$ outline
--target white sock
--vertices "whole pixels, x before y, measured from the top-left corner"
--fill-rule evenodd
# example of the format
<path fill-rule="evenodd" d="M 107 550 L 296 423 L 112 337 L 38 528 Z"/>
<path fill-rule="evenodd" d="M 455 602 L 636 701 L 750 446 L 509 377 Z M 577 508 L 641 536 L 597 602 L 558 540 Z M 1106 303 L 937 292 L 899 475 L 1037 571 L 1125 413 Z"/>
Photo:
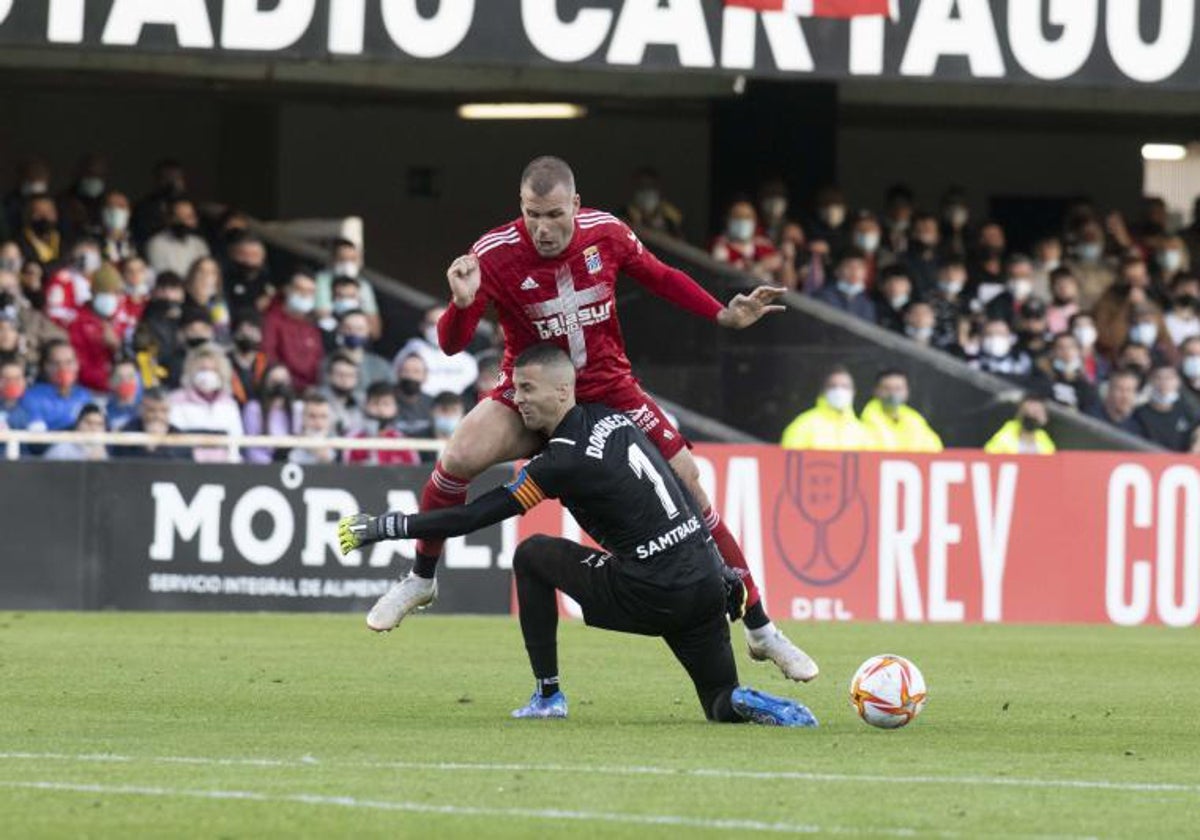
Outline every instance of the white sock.
<path fill-rule="evenodd" d="M 746 628 L 746 634 L 748 638 L 757 643 L 765 642 L 777 632 L 773 622 L 768 621 L 764 626 L 754 629 Z"/>

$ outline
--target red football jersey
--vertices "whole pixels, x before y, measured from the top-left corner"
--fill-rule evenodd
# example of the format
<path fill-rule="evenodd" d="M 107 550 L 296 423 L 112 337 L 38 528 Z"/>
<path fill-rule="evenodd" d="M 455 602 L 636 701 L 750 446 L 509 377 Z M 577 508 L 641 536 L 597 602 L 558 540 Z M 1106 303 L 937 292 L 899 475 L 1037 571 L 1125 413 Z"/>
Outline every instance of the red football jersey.
<path fill-rule="evenodd" d="M 464 310 L 451 304 L 438 327 L 442 349 L 450 355 L 464 349 L 488 304 L 494 304 L 505 338 L 504 372 L 511 371 L 514 358 L 531 345 L 549 340 L 561 346 L 570 356 L 578 372 L 576 390 L 581 400 L 599 400 L 609 386 L 632 376 L 615 308 L 615 291 L 618 275 L 624 272 L 651 291 L 698 315 L 712 319 L 724 307 L 683 273 L 665 265 L 649 252 L 625 223 L 606 212 L 583 209 L 576 215 L 574 236 L 563 253 L 550 259 L 538 255 L 521 218 L 496 229 L 479 239 L 471 249 L 480 262 L 481 284 L 475 302 Z"/>

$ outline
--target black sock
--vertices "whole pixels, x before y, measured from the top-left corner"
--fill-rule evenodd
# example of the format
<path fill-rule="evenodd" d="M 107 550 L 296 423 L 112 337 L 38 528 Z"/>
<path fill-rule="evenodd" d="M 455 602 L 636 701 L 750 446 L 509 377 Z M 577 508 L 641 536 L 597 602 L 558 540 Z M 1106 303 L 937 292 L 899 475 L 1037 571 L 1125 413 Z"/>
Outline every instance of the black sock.
<path fill-rule="evenodd" d="M 559 680 L 558 676 L 544 678 L 540 678 L 536 680 L 537 690 L 542 698 L 548 698 L 559 692 Z"/>
<path fill-rule="evenodd" d="M 742 620 L 745 626 L 750 629 L 758 629 L 768 624 L 770 620 L 766 613 L 761 600 L 760 600 L 747 609 Z"/>
<path fill-rule="evenodd" d="M 429 557 L 421 554 L 417 554 L 412 570 L 413 574 L 421 578 L 430 579 L 434 578 L 438 561 L 438 556 Z"/>

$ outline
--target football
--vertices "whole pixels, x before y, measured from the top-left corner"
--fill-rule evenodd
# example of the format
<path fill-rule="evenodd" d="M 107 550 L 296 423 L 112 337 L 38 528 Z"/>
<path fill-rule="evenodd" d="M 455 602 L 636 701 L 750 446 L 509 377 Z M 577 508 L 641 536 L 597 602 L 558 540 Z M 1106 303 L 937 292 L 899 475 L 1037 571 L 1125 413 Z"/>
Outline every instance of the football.
<path fill-rule="evenodd" d="M 860 718 L 867 723 L 878 728 L 891 729 L 903 727 L 916 718 L 926 703 L 927 691 L 923 675 L 913 663 L 903 657 L 891 653 L 871 657 L 861 665 L 853 676 L 850 686 L 850 698 Z"/>

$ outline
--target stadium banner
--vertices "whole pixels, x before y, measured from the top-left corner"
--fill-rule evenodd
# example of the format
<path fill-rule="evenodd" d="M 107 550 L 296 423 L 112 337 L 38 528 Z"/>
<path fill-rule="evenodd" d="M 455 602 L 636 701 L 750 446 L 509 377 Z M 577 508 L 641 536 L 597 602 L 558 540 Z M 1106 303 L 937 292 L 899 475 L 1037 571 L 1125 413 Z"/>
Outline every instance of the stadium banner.
<path fill-rule="evenodd" d="M 1151 624 L 1186 627 L 1200 622 L 1200 457 L 1067 452 L 1051 456 L 992 457 L 973 450 L 954 450 L 936 455 L 784 451 L 772 446 L 701 445 L 695 448 L 704 487 L 741 546 L 775 618 L 814 621 L 995 622 Z M 561 507 L 545 503 L 520 520 L 520 536 L 541 532 L 579 539 L 579 527 Z M 563 613 L 578 616 L 578 606 L 563 600 Z"/>
<path fill-rule="evenodd" d="M 222 59 L 317 61 L 452 62 L 477 66 L 572 67 L 663 73 L 672 71 L 801 78 L 909 78 L 1029 84 L 1150 85 L 1188 89 L 1200 88 L 1200 59 L 1196 50 L 1196 3 L 1190 0 L 655 0 L 206 0 L 0 0 L 0 45 L 78 51 L 191 52 Z"/>
<path fill-rule="evenodd" d="M 429 467 L 361 468 L 283 464 L 264 466 L 155 464 L 147 462 L 113 462 L 85 466 L 85 510 L 80 538 L 89 575 L 83 602 L 93 607 L 139 610 L 252 610 L 325 611 L 366 610 L 412 564 L 414 542 L 388 542 L 342 557 L 337 549 L 335 522 L 342 516 L 361 511 L 416 510 L 420 491 L 429 473 Z M 449 541 L 439 576 L 444 589 L 438 606 L 449 613 L 507 613 L 513 527 L 510 523 Z M 511 471 L 496 469 L 482 475 L 477 486 L 491 487 L 511 477 Z M 70 562 L 71 551 L 52 559 Z"/>

